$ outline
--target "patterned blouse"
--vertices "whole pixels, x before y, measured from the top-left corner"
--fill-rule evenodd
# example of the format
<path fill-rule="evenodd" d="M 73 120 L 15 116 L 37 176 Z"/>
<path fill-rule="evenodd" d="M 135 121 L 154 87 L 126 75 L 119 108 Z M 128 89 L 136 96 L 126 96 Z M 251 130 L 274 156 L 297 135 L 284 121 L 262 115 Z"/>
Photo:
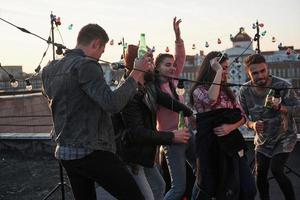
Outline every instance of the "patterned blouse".
<path fill-rule="evenodd" d="M 210 100 L 208 97 L 208 90 L 206 86 L 200 85 L 193 91 L 194 105 L 194 107 L 198 113 L 206 112 L 209 111 L 221 108 L 240 108 L 242 112 L 243 114 L 243 112 L 238 102 L 236 101 L 233 102 L 228 96 L 225 91 L 221 89 L 217 100 L 215 101 Z"/>

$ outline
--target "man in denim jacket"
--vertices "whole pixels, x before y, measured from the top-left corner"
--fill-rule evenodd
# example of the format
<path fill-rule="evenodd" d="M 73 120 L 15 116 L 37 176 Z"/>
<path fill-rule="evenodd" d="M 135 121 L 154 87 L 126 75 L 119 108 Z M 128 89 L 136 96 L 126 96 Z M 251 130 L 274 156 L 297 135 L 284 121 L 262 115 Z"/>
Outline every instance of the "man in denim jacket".
<path fill-rule="evenodd" d="M 60 60 L 55 60 L 43 69 L 42 76 L 43 86 L 44 92 L 48 99 L 53 118 L 54 127 L 52 133 L 52 138 L 56 141 L 55 157 L 60 160 L 68 175 L 73 191 L 76 200 L 87 199 L 96 199 L 96 195 L 94 182 L 96 182 L 118 199 L 144 199 L 135 182 L 125 166 L 114 153 L 115 151 L 114 133 L 111 118 L 111 113 L 119 112 L 135 94 L 137 89 L 137 83 L 143 74 L 140 70 L 147 71 L 151 66 L 151 58 L 147 55 L 135 62 L 135 68 L 130 75 L 124 84 L 114 91 L 106 84 L 101 66 L 97 61 L 101 56 L 109 39 L 107 34 L 103 28 L 96 24 L 88 24 L 81 29 L 78 35 L 76 48 L 72 50 L 67 51 L 64 57 Z"/>

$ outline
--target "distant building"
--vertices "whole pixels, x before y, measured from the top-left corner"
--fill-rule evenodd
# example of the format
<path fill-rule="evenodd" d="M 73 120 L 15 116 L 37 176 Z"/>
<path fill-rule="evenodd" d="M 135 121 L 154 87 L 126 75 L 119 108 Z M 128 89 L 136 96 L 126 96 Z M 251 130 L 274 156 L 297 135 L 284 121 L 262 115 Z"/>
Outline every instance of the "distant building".
<path fill-rule="evenodd" d="M 8 73 L 13 75 L 16 79 L 21 78 L 23 75 L 23 70 L 21 65 L 16 65 L 14 66 L 2 66 Z M 9 80 L 9 78 L 6 72 L 2 69 L 0 69 L 0 80 Z"/>
<path fill-rule="evenodd" d="M 229 71 L 228 82 L 238 84 L 243 84 L 246 80 L 247 78 L 243 64 L 244 59 L 248 56 L 255 53 L 253 49 L 253 45 L 252 38 L 246 33 L 244 28 L 242 27 L 241 26 L 238 33 L 233 37 L 231 39 L 233 46 L 234 47 L 225 50 L 229 58 L 229 63 L 231 63 L 231 65 Z M 232 87 L 232 89 L 235 95 L 238 95 L 239 89 L 238 85 L 237 87 Z"/>

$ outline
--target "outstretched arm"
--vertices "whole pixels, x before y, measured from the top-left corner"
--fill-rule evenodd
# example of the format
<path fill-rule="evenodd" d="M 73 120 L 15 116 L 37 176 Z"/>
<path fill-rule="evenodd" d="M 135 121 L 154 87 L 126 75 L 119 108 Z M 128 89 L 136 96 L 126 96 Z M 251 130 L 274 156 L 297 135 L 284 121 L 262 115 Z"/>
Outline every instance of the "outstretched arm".
<path fill-rule="evenodd" d="M 186 116 L 191 116 L 193 113 L 191 109 L 187 106 L 179 101 L 173 98 L 168 94 L 161 91 L 162 90 L 157 89 L 157 102 L 158 104 L 167 108 L 170 110 L 177 112 L 182 111 L 183 111 L 185 117 Z"/>

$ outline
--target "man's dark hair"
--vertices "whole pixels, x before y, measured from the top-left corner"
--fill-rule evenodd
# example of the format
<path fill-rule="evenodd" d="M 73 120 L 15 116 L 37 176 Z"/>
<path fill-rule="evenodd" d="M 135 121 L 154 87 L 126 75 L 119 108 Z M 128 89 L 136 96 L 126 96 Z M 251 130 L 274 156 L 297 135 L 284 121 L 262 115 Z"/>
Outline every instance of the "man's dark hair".
<path fill-rule="evenodd" d="M 97 24 L 87 24 L 86 26 L 82 27 L 78 35 L 77 40 L 77 44 L 86 45 L 90 44 L 90 42 L 96 39 L 100 39 L 105 45 L 109 40 L 109 38 L 106 32 L 102 27 Z"/>
<path fill-rule="evenodd" d="M 246 68 L 253 64 L 267 63 L 266 62 L 265 57 L 260 54 L 254 54 L 252 55 L 251 55 L 247 57 L 246 58 L 244 62 Z"/>

